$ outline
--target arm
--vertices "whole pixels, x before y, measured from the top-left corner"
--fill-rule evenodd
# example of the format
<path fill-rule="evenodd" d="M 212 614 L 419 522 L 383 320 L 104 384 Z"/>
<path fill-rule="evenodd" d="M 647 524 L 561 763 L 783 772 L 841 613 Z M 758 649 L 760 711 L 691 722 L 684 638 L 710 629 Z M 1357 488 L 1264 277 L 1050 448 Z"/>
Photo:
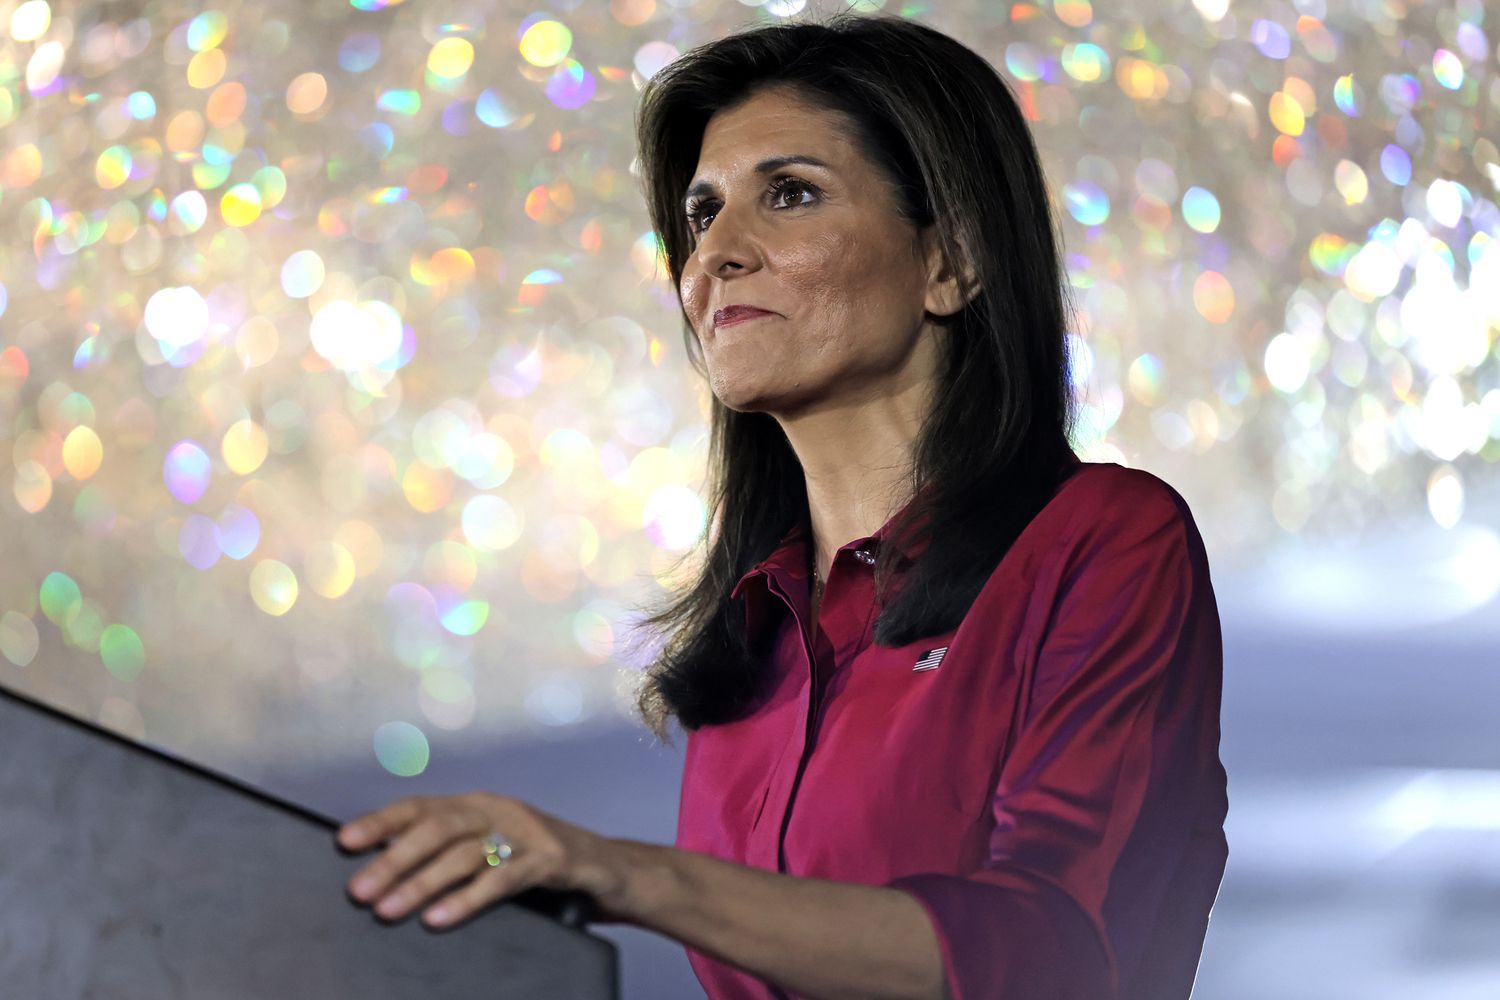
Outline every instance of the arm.
<path fill-rule="evenodd" d="M 952 1000 L 944 988 L 943 965 L 932 923 L 912 896 L 894 889 L 781 874 L 726 861 L 706 854 L 635 841 L 613 839 L 610 846 L 622 852 L 619 870 L 627 873 L 620 899 L 608 908 L 626 921 L 661 933 L 810 1000 L 881 1000 Z"/>
<path fill-rule="evenodd" d="M 1222 826 L 1227 806 L 1218 749 L 1222 653 L 1217 612 L 1201 541 L 1180 498 L 1153 476 L 1135 471 L 1117 478 L 1085 507 L 1060 547 L 1039 615 L 1024 716 L 1008 739 L 991 805 L 995 820 L 987 861 L 970 874 L 916 873 L 886 883 L 912 893 L 927 909 L 938 932 L 948 985 L 958 1000 L 1127 1000 L 1188 997 L 1226 854 Z"/>

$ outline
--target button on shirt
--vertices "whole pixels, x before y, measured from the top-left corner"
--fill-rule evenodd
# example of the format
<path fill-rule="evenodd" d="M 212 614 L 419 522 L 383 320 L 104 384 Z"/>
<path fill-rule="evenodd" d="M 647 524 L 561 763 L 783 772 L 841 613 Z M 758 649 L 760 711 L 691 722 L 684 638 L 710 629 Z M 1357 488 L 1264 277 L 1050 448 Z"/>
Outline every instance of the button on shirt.
<path fill-rule="evenodd" d="M 769 687 L 746 718 L 689 733 L 675 846 L 770 871 L 893 888 L 914 896 L 932 921 L 954 1000 L 1188 1000 L 1225 861 L 1226 778 L 1218 756 L 1222 661 L 1219 621 L 1202 540 L 1184 500 L 1152 474 L 1109 463 L 1078 463 L 1004 556 L 957 628 L 894 649 L 874 646 L 874 556 L 895 521 L 838 549 L 828 575 L 815 628 L 805 627 L 810 607 L 807 538 L 800 524 L 738 582 L 731 596 L 744 596 L 749 629 L 775 629 Z M 690 948 L 687 956 L 711 1000 L 768 1000 L 793 994 Z M 903 568 L 920 554 L 920 544 L 904 553 Z"/>

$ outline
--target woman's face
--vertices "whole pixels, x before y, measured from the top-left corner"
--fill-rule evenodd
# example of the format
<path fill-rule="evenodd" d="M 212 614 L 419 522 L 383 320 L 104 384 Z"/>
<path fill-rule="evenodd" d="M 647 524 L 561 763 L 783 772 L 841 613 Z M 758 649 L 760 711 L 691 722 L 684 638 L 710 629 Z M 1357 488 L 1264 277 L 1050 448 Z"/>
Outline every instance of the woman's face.
<path fill-rule="evenodd" d="M 925 309 L 941 315 L 953 309 L 929 278 L 930 262 L 917 252 L 917 230 L 900 218 L 886 181 L 845 136 L 845 116 L 803 103 L 792 89 L 766 88 L 735 108 L 716 113 L 707 124 L 686 202 L 699 214 L 688 222 L 696 241 L 680 280 L 683 307 L 703 348 L 712 391 L 728 408 L 793 416 L 814 406 L 855 404 L 930 380 L 937 361 L 932 337 L 921 337 Z M 733 304 L 769 310 L 770 315 L 716 328 L 715 312 Z M 761 170 L 762 161 L 789 156 L 810 156 L 823 164 L 792 163 Z"/>

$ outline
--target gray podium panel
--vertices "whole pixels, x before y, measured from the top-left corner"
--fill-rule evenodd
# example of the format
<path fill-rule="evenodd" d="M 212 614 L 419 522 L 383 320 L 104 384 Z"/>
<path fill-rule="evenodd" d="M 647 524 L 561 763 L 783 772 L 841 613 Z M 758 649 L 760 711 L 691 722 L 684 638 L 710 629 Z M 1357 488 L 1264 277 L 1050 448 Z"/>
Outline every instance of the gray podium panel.
<path fill-rule="evenodd" d="M 447 931 L 428 930 L 415 914 L 388 925 L 346 895 L 345 884 L 375 853 L 343 853 L 333 838 L 339 822 L 0 688 L 0 996 L 40 1000 L 304 1000 L 351 998 L 503 998 L 617 998 L 617 946 L 582 929 L 598 913 L 587 894 L 529 889 Z"/>

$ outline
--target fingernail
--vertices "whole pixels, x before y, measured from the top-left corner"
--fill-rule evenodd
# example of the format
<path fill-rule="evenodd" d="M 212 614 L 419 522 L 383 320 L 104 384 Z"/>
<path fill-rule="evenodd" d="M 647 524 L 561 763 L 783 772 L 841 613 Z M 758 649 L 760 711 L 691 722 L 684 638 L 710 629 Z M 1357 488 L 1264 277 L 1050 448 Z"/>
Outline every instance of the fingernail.
<path fill-rule="evenodd" d="M 438 906 L 428 911 L 426 915 L 427 919 L 430 923 L 437 924 L 445 923 L 451 915 L 450 910 L 444 906 Z"/>
<path fill-rule="evenodd" d="M 389 916 L 399 911 L 403 908 L 405 902 L 404 897 L 398 894 L 390 896 L 384 899 L 378 904 L 377 909 L 381 914 Z"/>
<path fill-rule="evenodd" d="M 362 877 L 354 882 L 351 887 L 355 895 L 362 898 L 371 893 L 375 887 L 377 881 L 372 877 Z"/>

